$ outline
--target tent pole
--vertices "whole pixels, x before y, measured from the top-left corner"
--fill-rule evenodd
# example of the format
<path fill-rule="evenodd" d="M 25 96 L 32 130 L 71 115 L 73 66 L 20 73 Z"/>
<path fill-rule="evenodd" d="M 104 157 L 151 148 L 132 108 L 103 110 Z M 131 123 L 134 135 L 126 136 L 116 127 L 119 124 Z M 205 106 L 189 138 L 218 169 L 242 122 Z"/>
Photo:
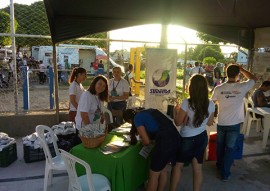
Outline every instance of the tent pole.
<path fill-rule="evenodd" d="M 110 34 L 108 30 L 107 35 L 107 76 L 108 80 L 110 77 L 110 58 L 109 60 L 110 56 Z"/>
<path fill-rule="evenodd" d="M 17 69 L 16 52 L 15 34 L 15 30 L 14 7 L 13 0 L 10 0 L 10 24 L 11 30 L 12 48 L 12 61 L 14 65 L 14 68 L 13 75 L 15 79 L 13 82 L 14 88 L 14 97 L 15 113 L 18 114 L 18 86 L 17 82 L 18 80 L 17 73 Z"/>
<path fill-rule="evenodd" d="M 162 23 L 161 35 L 160 44 L 160 48 L 167 48 L 168 46 L 167 34 L 168 32 L 168 25 L 163 25 Z"/>
<path fill-rule="evenodd" d="M 187 44 L 185 40 L 185 56 L 184 60 L 185 58 L 184 63 L 183 69 L 184 73 L 183 77 L 184 75 L 183 82 L 183 92 L 186 92 L 186 83 L 187 83 L 186 79 L 186 75 L 190 75 L 186 73 L 187 58 Z"/>
<path fill-rule="evenodd" d="M 252 49 L 249 49 L 248 52 L 249 52 L 248 55 L 248 62 L 247 69 L 252 72 L 251 69 L 252 71 L 253 65 L 253 59 L 255 51 L 253 47 Z"/>
<path fill-rule="evenodd" d="M 54 79 L 54 98 L 55 102 L 56 114 L 56 121 L 58 125 L 59 122 L 59 101 L 58 84 L 58 71 L 57 66 L 56 49 L 56 45 L 57 44 L 53 43 L 53 63 Z"/>

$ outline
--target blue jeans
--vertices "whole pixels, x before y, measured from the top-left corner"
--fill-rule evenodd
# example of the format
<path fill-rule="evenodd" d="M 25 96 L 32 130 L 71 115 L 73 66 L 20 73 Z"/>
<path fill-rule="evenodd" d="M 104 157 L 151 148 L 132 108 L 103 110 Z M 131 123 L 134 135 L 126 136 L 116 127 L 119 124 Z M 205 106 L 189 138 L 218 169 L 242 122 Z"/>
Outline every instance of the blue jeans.
<path fill-rule="evenodd" d="M 222 178 L 228 178 L 229 175 L 230 177 L 230 169 L 233 163 L 234 159 L 234 154 L 236 143 L 236 141 L 240 133 L 240 124 L 235 124 L 237 125 L 223 126 L 217 125 L 217 148 L 216 152 L 217 156 L 217 166 L 220 171 Z"/>

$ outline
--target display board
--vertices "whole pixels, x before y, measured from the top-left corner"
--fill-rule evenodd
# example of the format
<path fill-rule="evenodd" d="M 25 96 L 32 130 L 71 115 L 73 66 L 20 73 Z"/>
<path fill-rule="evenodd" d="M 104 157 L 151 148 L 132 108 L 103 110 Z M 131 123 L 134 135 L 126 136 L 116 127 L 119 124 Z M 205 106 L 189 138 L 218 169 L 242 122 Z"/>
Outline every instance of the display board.
<path fill-rule="evenodd" d="M 167 102 L 163 101 L 171 94 L 176 90 L 176 75 L 177 53 L 177 49 L 169 49 L 148 48 L 146 51 L 146 61 L 145 94 L 145 108 L 155 108 L 161 111 L 165 112 L 167 107 Z"/>
<path fill-rule="evenodd" d="M 257 88 L 262 82 L 266 80 L 270 80 L 270 52 L 255 52 L 253 62 L 253 66 L 252 71 L 256 76 L 258 79 L 256 83 Z"/>

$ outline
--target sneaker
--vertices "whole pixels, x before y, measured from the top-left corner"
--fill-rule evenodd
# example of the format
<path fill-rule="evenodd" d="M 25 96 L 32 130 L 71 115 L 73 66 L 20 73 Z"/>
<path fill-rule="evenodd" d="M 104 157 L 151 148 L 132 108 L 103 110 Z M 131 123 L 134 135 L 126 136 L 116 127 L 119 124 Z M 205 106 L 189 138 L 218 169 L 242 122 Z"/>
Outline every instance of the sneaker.
<path fill-rule="evenodd" d="M 230 176 L 226 177 L 223 177 L 222 180 L 223 182 L 227 182 L 230 178 Z"/>

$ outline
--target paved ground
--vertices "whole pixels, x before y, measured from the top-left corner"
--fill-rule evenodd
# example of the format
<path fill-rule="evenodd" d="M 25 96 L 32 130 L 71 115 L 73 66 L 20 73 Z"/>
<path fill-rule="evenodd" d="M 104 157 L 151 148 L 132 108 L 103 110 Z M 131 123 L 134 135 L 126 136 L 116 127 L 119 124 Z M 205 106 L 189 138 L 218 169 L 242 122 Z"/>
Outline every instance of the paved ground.
<path fill-rule="evenodd" d="M 255 133 L 255 128 L 251 128 L 251 137 L 245 139 L 244 143 L 243 160 L 236 160 L 232 169 L 232 175 L 230 180 L 226 183 L 221 181 L 218 176 L 214 161 L 204 161 L 203 168 L 204 180 L 203 182 L 202 191 L 239 191 L 243 190 L 248 191 L 270 191 L 270 146 L 269 141 L 266 149 L 261 149 L 262 139 L 262 133 Z M 44 161 L 29 163 L 25 163 L 23 157 L 23 150 L 21 138 L 17 138 L 18 159 L 8 167 L 0 168 L 0 191 L 41 191 L 43 187 L 44 165 Z M 53 181 L 53 185 L 49 187 L 49 191 L 66 191 L 68 186 L 68 176 L 63 172 L 55 174 Z M 192 190 L 192 168 L 190 166 L 184 168 L 182 178 L 178 190 L 181 191 L 188 191 Z M 209 130 L 214 131 L 216 127 L 211 127 Z M 143 187 L 137 189 L 137 191 L 142 191 Z"/>

